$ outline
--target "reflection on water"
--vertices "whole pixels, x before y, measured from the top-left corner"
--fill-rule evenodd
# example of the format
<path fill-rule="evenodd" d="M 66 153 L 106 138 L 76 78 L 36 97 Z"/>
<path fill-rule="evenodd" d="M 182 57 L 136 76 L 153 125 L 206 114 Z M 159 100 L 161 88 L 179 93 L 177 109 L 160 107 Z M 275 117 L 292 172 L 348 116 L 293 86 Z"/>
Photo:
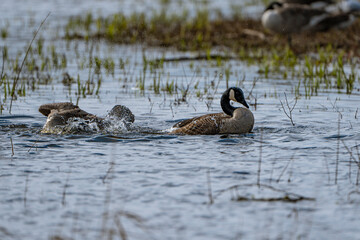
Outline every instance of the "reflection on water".
<path fill-rule="evenodd" d="M 79 105 L 85 110 L 100 116 L 106 116 L 106 110 L 117 104 L 128 106 L 137 118 L 130 130 L 118 122 L 105 131 L 86 132 L 66 134 L 40 134 L 46 118 L 38 112 L 38 107 L 45 103 L 75 100 L 75 85 L 71 92 L 61 81 L 62 71 L 50 70 L 53 81 L 50 85 L 41 85 L 33 91 L 15 101 L 12 116 L 5 111 L 0 117 L 0 239 L 89 239 L 120 238 L 120 234 L 125 232 L 129 239 L 345 239 L 357 239 L 360 233 L 358 226 L 359 216 L 358 168 L 359 158 L 360 129 L 358 109 L 359 95 L 345 95 L 334 92 L 322 93 L 309 99 L 300 98 L 293 113 L 294 127 L 281 108 L 282 94 L 268 94 L 286 92 L 290 100 L 293 82 L 276 79 L 268 80 L 259 79 L 251 95 L 258 96 L 256 108 L 251 106 L 255 119 L 254 133 L 239 135 L 192 136 L 168 135 L 166 131 L 177 121 L 221 110 L 219 103 L 221 92 L 226 89 L 224 81 L 220 83 L 212 104 L 209 108 L 209 99 L 196 97 L 196 91 L 193 85 L 187 102 L 176 102 L 176 96 L 169 94 L 155 94 L 147 89 L 142 94 L 137 85 L 136 77 L 142 74 L 142 51 L 149 56 L 161 56 L 164 50 L 125 46 L 114 46 L 99 42 L 99 53 L 114 57 L 125 56 L 135 65 L 131 67 L 132 76 L 126 71 L 116 70 L 114 76 L 104 75 L 99 95 L 79 99 Z M 201 87 L 211 80 L 220 67 L 202 62 L 195 62 L 193 68 L 187 64 L 164 64 L 164 71 L 169 77 L 186 86 L 190 79 L 184 72 L 193 72 L 197 65 L 200 69 L 196 79 Z M 81 70 L 76 63 L 81 61 L 72 50 L 73 44 L 67 47 L 63 40 L 51 40 L 73 59 L 66 70 L 73 76 L 79 74 L 81 79 L 88 79 L 88 69 Z M 234 68 L 247 74 L 242 86 L 246 96 L 252 87 L 254 77 L 258 77 L 256 69 L 235 61 L 228 61 Z M 284 193 L 292 193 L 315 199 L 294 202 L 254 200 L 284 197 Z M 70 11 L 81 11 L 74 6 L 93 5 L 80 1 L 65 1 Z M 27 44 L 23 37 L 13 42 L 18 48 L 9 52 L 13 56 Z M 108 9 L 117 8 L 119 1 L 101 1 L 93 7 L 103 4 Z M 271 186 L 280 192 L 258 187 L 257 183 Z M 230 83 L 235 85 L 238 81 L 237 76 L 231 76 Z M 248 201 L 233 201 L 238 196 L 247 197 Z M 77 46 L 85 52 L 86 46 L 80 41 Z M 8 16 L 22 18 L 13 11 Z M 44 11 L 46 5 L 39 4 L 39 11 Z M 54 11 L 53 16 L 64 14 Z M 250 97 L 249 102 L 254 103 L 254 99 Z M 148 74 L 151 83 L 153 76 Z"/>

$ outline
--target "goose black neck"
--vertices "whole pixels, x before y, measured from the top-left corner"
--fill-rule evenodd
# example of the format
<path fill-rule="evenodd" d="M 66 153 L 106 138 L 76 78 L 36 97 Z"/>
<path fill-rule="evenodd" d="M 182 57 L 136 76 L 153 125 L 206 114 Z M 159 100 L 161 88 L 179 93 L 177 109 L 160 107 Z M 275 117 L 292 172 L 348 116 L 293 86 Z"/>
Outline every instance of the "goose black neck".
<path fill-rule="evenodd" d="M 228 91 L 227 93 L 223 94 L 221 100 L 221 105 L 222 109 L 224 112 L 225 113 L 230 116 L 233 116 L 233 113 L 235 109 L 238 109 L 234 107 L 230 104 L 229 93 Z"/>

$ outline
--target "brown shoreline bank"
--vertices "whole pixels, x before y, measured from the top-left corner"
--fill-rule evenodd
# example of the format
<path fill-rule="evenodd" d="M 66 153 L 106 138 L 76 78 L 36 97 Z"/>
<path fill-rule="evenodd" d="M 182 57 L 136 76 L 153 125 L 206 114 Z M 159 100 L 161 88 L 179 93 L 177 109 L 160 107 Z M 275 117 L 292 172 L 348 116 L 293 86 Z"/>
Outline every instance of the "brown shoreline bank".
<path fill-rule="evenodd" d="M 65 38 L 69 40 L 76 39 L 82 39 L 86 40 L 97 39 L 105 39 L 111 42 L 122 44 L 133 44 L 137 43 L 144 44 L 148 46 L 171 47 L 181 50 L 199 51 L 214 48 L 225 48 L 236 52 L 242 50 L 254 49 L 271 50 L 283 50 L 287 43 L 287 37 L 269 33 L 262 26 L 260 20 L 248 19 L 244 19 L 240 17 L 235 17 L 227 18 L 219 16 L 211 21 L 208 12 L 198 12 L 196 16 L 190 19 L 186 16 L 178 15 L 166 15 L 166 13 L 156 14 L 149 19 L 143 14 L 139 14 L 135 13 L 130 16 L 126 16 L 120 13 L 106 17 L 100 17 L 95 19 L 90 15 L 75 17 L 70 19 L 66 28 L 66 34 Z M 360 42 L 360 21 L 356 21 L 351 27 L 341 30 L 332 30 L 328 32 L 308 33 L 297 34 L 293 36 L 292 47 L 293 51 L 299 54 L 313 52 L 317 52 L 318 48 L 331 46 L 332 49 L 342 50 L 353 56 L 359 56 L 360 52 L 359 48 Z"/>

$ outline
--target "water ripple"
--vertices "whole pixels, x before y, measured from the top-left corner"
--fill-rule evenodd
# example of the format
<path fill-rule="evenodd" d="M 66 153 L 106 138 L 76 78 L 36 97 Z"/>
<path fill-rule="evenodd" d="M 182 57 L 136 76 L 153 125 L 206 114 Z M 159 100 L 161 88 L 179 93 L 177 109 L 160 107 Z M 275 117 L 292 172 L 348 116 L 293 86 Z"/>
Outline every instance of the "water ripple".
<path fill-rule="evenodd" d="M 122 138 L 108 135 L 106 136 L 97 136 L 93 138 L 86 140 L 84 141 L 89 142 L 102 142 L 106 143 L 111 142 L 124 142 L 126 141 Z"/>
<path fill-rule="evenodd" d="M 340 139 L 345 138 L 351 135 L 343 135 L 333 134 L 335 135 L 331 135 L 323 138 L 326 139 L 335 139 L 339 138 Z"/>
<path fill-rule="evenodd" d="M 0 116 L 0 120 L 3 119 L 21 119 L 32 118 L 32 119 L 36 117 L 34 117 L 29 115 L 10 115 L 6 116 Z"/>

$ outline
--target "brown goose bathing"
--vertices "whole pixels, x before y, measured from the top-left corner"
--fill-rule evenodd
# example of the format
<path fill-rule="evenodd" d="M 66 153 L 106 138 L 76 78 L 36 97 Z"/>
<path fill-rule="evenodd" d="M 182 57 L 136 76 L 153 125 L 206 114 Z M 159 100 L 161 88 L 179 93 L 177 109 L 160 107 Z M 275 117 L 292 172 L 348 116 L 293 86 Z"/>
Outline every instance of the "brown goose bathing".
<path fill-rule="evenodd" d="M 88 121 L 90 123 L 95 123 L 99 129 L 103 129 L 106 125 L 105 118 L 102 118 L 95 115 L 87 112 L 81 109 L 76 105 L 72 103 L 68 102 L 63 102 L 59 103 L 55 103 L 40 105 L 39 112 L 46 116 L 47 116 L 47 120 L 41 132 L 52 133 L 58 127 L 65 126 L 72 120 L 76 118 Z M 115 105 L 112 109 L 107 116 L 114 119 L 124 121 L 124 123 L 133 123 L 135 119 L 133 114 L 127 107 L 120 105 Z"/>
<path fill-rule="evenodd" d="M 223 93 L 220 101 L 223 113 L 219 113 L 209 114 L 182 121 L 174 125 L 173 128 L 176 128 L 170 133 L 173 134 L 202 135 L 227 134 L 238 134 L 251 132 L 253 128 L 254 122 L 254 117 L 251 111 L 248 109 L 249 107 L 245 100 L 243 92 L 240 88 L 235 87 L 231 87 Z M 247 108 L 238 107 L 237 109 L 230 104 L 230 100 L 240 103 Z"/>

